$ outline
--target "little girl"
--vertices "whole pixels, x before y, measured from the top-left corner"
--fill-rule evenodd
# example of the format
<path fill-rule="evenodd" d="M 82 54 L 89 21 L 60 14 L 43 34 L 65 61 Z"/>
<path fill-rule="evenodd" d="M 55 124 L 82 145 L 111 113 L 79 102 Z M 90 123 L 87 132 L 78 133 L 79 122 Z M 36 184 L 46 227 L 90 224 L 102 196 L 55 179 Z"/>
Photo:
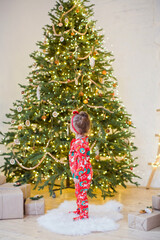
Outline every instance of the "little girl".
<path fill-rule="evenodd" d="M 77 210 L 72 212 L 78 215 L 77 217 L 73 218 L 73 220 L 77 220 L 84 219 L 88 218 L 88 203 L 87 192 L 90 186 L 93 174 L 92 168 L 89 158 L 90 160 L 90 151 L 87 134 L 90 128 L 90 121 L 89 117 L 87 113 L 82 111 L 79 113 L 78 111 L 74 111 L 73 114 L 74 114 L 71 119 L 71 125 L 70 127 L 72 132 L 75 133 L 76 139 L 73 139 L 71 142 L 69 157 L 69 160 L 70 168 L 75 185 L 75 193 L 77 200 Z"/>

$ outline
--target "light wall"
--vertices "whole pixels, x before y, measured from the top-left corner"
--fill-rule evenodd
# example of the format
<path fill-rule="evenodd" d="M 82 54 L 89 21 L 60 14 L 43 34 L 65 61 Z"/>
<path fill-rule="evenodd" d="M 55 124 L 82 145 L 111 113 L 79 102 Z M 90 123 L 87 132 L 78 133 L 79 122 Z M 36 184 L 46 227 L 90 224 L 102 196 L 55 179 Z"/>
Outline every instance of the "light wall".
<path fill-rule="evenodd" d="M 155 136 L 156 133 L 160 133 L 160 113 L 156 112 L 156 108 L 160 108 L 160 15 L 160 0 L 91 0 L 91 3 L 96 3 L 94 8 L 95 14 L 94 18 L 99 21 L 96 24 L 104 29 L 105 37 L 105 45 L 107 49 L 113 51 L 115 62 L 113 63 L 114 73 L 118 80 L 119 85 L 118 89 L 120 97 L 127 109 L 128 113 L 132 114 L 132 118 L 133 122 L 136 127 L 135 134 L 135 144 L 139 149 L 134 155 L 138 157 L 137 162 L 140 166 L 134 171 L 143 178 L 139 182 L 142 186 L 146 186 L 152 167 L 147 163 L 155 161 L 158 147 L 158 140 Z M 46 24 L 50 24 L 50 20 L 47 13 L 55 4 L 55 0 L 0 0 L 0 51 L 1 49 L 0 59 L 0 131 L 7 131 L 7 127 L 1 122 L 6 120 L 5 116 L 14 101 L 21 98 L 21 90 L 17 83 L 27 84 L 26 76 L 27 78 L 30 69 L 27 67 L 32 63 L 32 59 L 28 55 L 37 49 L 36 42 L 43 39 L 43 32 L 42 27 Z M 160 187 L 160 171 L 158 168 L 152 182 L 152 187 Z M 0 166 L 4 160 L 1 157 Z M 0 146 L 3 152 L 4 147 Z"/>

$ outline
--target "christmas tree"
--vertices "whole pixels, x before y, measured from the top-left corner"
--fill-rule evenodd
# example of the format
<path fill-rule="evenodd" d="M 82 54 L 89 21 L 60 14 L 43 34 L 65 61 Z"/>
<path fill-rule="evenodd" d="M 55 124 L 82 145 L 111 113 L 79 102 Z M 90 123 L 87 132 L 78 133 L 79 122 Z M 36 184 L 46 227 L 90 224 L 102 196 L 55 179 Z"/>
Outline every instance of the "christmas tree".
<path fill-rule="evenodd" d="M 122 103 L 115 94 L 117 87 L 117 80 L 113 73 L 112 63 L 114 59 L 112 52 L 106 51 L 103 45 L 104 35 L 101 33 L 102 29 L 96 30 L 96 21 L 92 20 L 93 12 L 93 5 L 89 5 L 87 0 L 70 0 L 66 1 L 60 0 L 49 13 L 51 24 L 44 27 L 44 36 L 42 41 L 37 42 L 38 51 L 35 51 L 30 55 L 33 60 L 33 64 L 29 66 L 31 70 L 27 79 L 28 83 L 24 85 L 19 84 L 21 88 L 22 100 L 18 100 L 14 102 L 10 113 L 6 115 L 10 122 L 4 122 L 10 125 L 7 133 L 2 133 L 2 137 L 1 144 L 6 145 L 8 151 L 1 154 L 4 158 L 4 163 L 1 169 L 7 177 L 9 181 L 30 182 L 40 189 L 47 185 L 51 194 L 57 185 L 61 193 L 64 188 L 74 187 L 68 160 L 69 150 L 71 141 L 74 136 L 70 131 L 70 120 L 73 110 L 82 110 L 87 112 L 90 116 L 92 122 L 92 126 L 89 137 L 91 151 L 90 158 L 93 168 L 94 173 L 91 187 L 88 193 L 91 197 L 96 196 L 94 189 L 100 189 L 103 197 L 112 196 L 116 191 L 116 186 L 121 185 L 125 187 L 127 182 L 139 185 L 133 178 L 138 177 L 134 174 L 133 170 L 137 165 L 132 154 L 136 149 L 132 140 L 134 136 L 132 130 L 134 127 L 130 117 Z"/>

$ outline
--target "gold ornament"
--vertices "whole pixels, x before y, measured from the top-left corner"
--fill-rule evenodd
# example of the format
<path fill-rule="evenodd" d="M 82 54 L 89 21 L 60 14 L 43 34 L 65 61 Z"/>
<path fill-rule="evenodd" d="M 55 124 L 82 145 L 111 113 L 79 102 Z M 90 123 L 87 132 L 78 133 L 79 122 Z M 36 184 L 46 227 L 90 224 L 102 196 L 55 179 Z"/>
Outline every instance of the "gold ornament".
<path fill-rule="evenodd" d="M 88 102 L 87 98 L 86 100 L 83 101 L 84 104 L 87 104 Z"/>
<path fill-rule="evenodd" d="M 95 93 L 96 95 L 99 91 L 99 89 L 96 89 Z"/>

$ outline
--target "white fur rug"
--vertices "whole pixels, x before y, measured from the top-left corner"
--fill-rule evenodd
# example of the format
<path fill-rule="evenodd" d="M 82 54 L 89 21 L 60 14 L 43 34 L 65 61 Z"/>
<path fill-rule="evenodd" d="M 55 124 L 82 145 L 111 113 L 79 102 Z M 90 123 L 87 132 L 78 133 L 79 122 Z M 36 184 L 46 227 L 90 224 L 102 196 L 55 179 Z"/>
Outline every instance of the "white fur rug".
<path fill-rule="evenodd" d="M 38 223 L 42 226 L 53 232 L 66 235 L 81 235 L 88 234 L 92 232 L 103 232 L 108 231 L 115 230 L 119 228 L 119 226 L 116 222 L 121 219 L 123 218 L 123 216 L 120 212 L 122 208 L 122 204 L 114 200 L 112 200 L 102 205 L 97 205 L 89 204 L 89 219 L 81 220 L 77 221 L 73 221 L 73 217 L 77 216 L 78 215 L 71 213 L 67 213 L 76 209 L 76 202 L 74 201 L 65 201 L 56 209 L 55 209 L 48 211 L 45 215 L 41 216 L 37 219 Z"/>

